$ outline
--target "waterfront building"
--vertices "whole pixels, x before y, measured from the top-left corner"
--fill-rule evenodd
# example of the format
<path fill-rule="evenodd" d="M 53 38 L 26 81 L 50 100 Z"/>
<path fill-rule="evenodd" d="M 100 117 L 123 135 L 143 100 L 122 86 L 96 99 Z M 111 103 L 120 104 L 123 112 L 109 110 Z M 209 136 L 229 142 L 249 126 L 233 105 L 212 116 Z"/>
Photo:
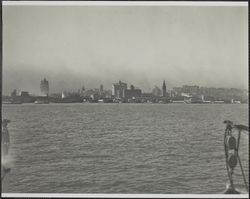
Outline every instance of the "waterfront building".
<path fill-rule="evenodd" d="M 93 94 L 95 94 L 95 91 L 92 89 L 87 89 L 89 90 L 85 90 L 83 96 L 85 97 L 89 97 Z"/>
<path fill-rule="evenodd" d="M 56 97 L 55 102 L 60 103 L 71 103 L 82 102 L 82 98 L 79 93 L 75 92 L 69 92 L 63 91 L 61 95 L 61 98 L 57 98 Z"/>
<path fill-rule="evenodd" d="M 104 88 L 102 84 L 100 85 L 99 94 L 100 98 L 104 98 L 105 96 Z"/>
<path fill-rule="evenodd" d="M 15 88 L 11 93 L 11 97 L 14 98 L 17 96 L 17 90 Z"/>
<path fill-rule="evenodd" d="M 112 90 L 104 90 L 103 92 L 103 96 L 106 98 L 112 98 Z"/>
<path fill-rule="evenodd" d="M 142 92 L 141 97 L 137 98 L 141 101 L 140 102 L 144 103 L 145 102 L 152 102 L 155 97 L 152 93 L 143 93 Z"/>
<path fill-rule="evenodd" d="M 160 88 L 156 86 L 155 86 L 152 91 L 153 95 L 156 96 L 161 96 L 161 92 L 162 93 Z"/>
<path fill-rule="evenodd" d="M 142 92 L 141 97 L 150 98 L 154 98 L 154 95 L 151 93 L 143 93 Z"/>
<path fill-rule="evenodd" d="M 182 88 L 180 87 L 174 87 L 173 90 L 174 96 L 177 97 L 175 96 L 180 97 L 182 92 Z"/>
<path fill-rule="evenodd" d="M 24 103 L 31 103 L 35 101 L 35 98 L 31 96 L 30 95 L 28 91 L 21 91 L 20 96 L 20 100 Z"/>
<path fill-rule="evenodd" d="M 27 91 L 21 91 L 20 96 L 23 97 L 30 97 L 29 92 Z"/>
<path fill-rule="evenodd" d="M 85 96 L 85 87 L 83 85 L 82 88 L 80 89 L 80 93 L 79 91 L 81 97 Z"/>
<path fill-rule="evenodd" d="M 185 93 L 189 94 L 190 95 L 195 96 L 199 94 L 199 86 L 193 85 L 195 86 L 191 86 L 185 85 L 182 87 L 182 92 Z"/>
<path fill-rule="evenodd" d="M 92 95 L 90 96 L 93 101 L 98 101 L 99 97 L 99 94 L 95 93 L 94 94 L 90 94 Z"/>
<path fill-rule="evenodd" d="M 41 79 L 40 86 L 40 90 L 42 94 L 48 96 L 49 94 L 49 84 L 48 79 L 47 81 L 45 77 L 42 81 Z"/>
<path fill-rule="evenodd" d="M 219 99 L 224 101 L 230 104 L 232 99 L 237 100 L 239 100 L 247 102 L 246 98 L 247 99 L 248 99 L 247 95 L 244 94 L 244 90 L 233 88 L 215 88 L 201 87 L 200 86 L 199 91 L 200 94 L 206 96 L 204 97 L 214 98 L 214 100 L 219 100 Z"/>
<path fill-rule="evenodd" d="M 117 82 L 119 83 L 112 84 L 112 96 L 118 98 L 125 98 L 125 91 L 127 88 L 127 84 L 121 81 Z"/>
<path fill-rule="evenodd" d="M 179 96 L 177 97 L 172 97 L 171 102 L 174 103 L 185 103 L 185 97 L 183 96 Z"/>
<path fill-rule="evenodd" d="M 141 96 L 142 92 L 141 89 L 135 89 L 135 88 L 132 84 L 130 88 L 131 89 L 126 89 L 125 91 L 125 95 L 123 96 L 127 99 L 125 100 L 134 99 Z"/>
<path fill-rule="evenodd" d="M 51 96 L 49 97 L 54 98 L 62 98 L 62 94 L 60 93 L 53 93 L 49 95 Z"/>
<path fill-rule="evenodd" d="M 170 93 L 170 97 L 172 97 L 170 98 L 175 97 L 175 95 L 174 91 L 171 90 Z"/>
<path fill-rule="evenodd" d="M 162 92 L 162 96 L 165 97 L 166 97 L 167 93 L 166 95 L 166 87 L 165 80 L 163 81 Z"/>

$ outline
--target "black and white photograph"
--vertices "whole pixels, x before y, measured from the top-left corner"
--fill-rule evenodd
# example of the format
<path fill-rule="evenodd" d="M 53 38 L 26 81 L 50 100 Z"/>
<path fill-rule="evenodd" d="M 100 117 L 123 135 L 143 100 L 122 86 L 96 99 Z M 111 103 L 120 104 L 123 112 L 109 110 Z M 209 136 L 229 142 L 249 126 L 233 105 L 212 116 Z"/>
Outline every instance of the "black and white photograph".
<path fill-rule="evenodd" d="M 249 133 L 248 2 L 221 2 L 113 1 L 2 1 L 2 36 L 1 99 L 1 191 L 2 197 L 52 197 L 56 196 L 69 197 L 192 197 L 223 197 L 249 198 Z"/>

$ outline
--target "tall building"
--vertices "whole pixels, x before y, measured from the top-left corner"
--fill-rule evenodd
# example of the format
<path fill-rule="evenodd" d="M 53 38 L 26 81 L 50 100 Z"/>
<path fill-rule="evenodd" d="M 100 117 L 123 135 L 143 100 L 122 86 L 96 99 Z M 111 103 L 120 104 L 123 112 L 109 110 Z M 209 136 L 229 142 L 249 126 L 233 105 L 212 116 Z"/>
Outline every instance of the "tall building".
<path fill-rule="evenodd" d="M 40 88 L 40 90 L 42 94 L 48 96 L 49 94 L 49 84 L 48 79 L 47 81 L 45 77 L 42 81 L 41 79 Z"/>
<path fill-rule="evenodd" d="M 125 98 L 125 91 L 127 88 L 127 84 L 123 82 L 119 81 L 118 83 L 112 84 L 112 96 L 119 98 Z"/>
<path fill-rule="evenodd" d="M 165 80 L 163 81 L 162 92 L 162 96 L 165 97 L 166 97 L 166 87 Z"/>
<path fill-rule="evenodd" d="M 100 86 L 100 92 L 103 92 L 104 90 L 102 83 Z"/>

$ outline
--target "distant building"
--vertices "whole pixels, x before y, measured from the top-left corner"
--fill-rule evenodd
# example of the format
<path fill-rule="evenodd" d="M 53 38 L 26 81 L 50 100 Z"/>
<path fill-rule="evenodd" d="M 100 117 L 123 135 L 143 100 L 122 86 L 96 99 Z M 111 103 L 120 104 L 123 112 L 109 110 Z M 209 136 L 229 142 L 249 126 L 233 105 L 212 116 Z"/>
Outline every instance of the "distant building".
<path fill-rule="evenodd" d="M 143 103 L 146 102 L 154 102 L 152 101 L 156 98 L 155 97 L 152 93 L 143 93 L 142 92 L 141 97 L 136 98 L 141 102 Z"/>
<path fill-rule="evenodd" d="M 100 92 L 103 93 L 104 89 L 102 83 L 100 86 Z"/>
<path fill-rule="evenodd" d="M 20 96 L 23 97 L 30 97 L 29 92 L 27 91 L 21 91 Z"/>
<path fill-rule="evenodd" d="M 17 95 L 17 90 L 15 88 L 11 93 L 11 97 L 15 98 Z"/>
<path fill-rule="evenodd" d="M 165 97 L 167 96 L 166 89 L 166 85 L 164 80 L 162 88 L 162 96 Z"/>
<path fill-rule="evenodd" d="M 112 96 L 114 97 L 121 98 L 125 98 L 125 91 L 127 88 L 127 84 L 123 82 L 119 81 L 118 83 L 112 84 Z"/>
<path fill-rule="evenodd" d="M 153 95 L 156 96 L 161 96 L 161 92 L 162 93 L 160 88 L 156 86 L 155 86 L 153 90 L 152 91 Z"/>
<path fill-rule="evenodd" d="M 143 93 L 142 92 L 141 97 L 146 97 L 153 98 L 155 96 L 151 93 Z"/>
<path fill-rule="evenodd" d="M 89 97 L 93 94 L 95 94 L 95 91 L 92 89 L 87 89 L 89 90 L 85 90 L 83 93 L 84 98 L 85 97 Z"/>
<path fill-rule="evenodd" d="M 46 79 L 45 77 L 42 81 L 41 79 L 40 88 L 40 90 L 42 94 L 48 96 L 49 94 L 49 83 Z"/>
<path fill-rule="evenodd" d="M 141 97 L 142 92 L 141 89 L 135 89 L 133 85 L 131 85 L 130 89 L 126 89 L 125 92 L 125 97 L 127 100 L 130 99 L 134 99 L 138 97 Z"/>
<path fill-rule="evenodd" d="M 185 97 L 183 96 L 179 96 L 177 97 L 173 97 L 171 100 L 172 103 L 184 103 L 185 101 Z"/>
<path fill-rule="evenodd" d="M 69 92 L 63 91 L 61 95 L 61 99 L 56 100 L 56 102 L 69 103 L 83 102 L 82 101 L 82 99 L 79 93 L 75 92 Z"/>
<path fill-rule="evenodd" d="M 24 103 L 31 103 L 35 101 L 35 98 L 31 96 L 30 96 L 29 92 L 25 91 L 21 91 L 20 96 L 20 100 Z"/>
<path fill-rule="evenodd" d="M 106 98 L 111 98 L 112 96 L 112 90 L 104 90 L 104 92 L 103 96 Z"/>
<path fill-rule="evenodd" d="M 81 97 L 85 96 L 85 87 L 83 85 L 82 88 L 80 90 L 80 96 L 83 96 Z"/>
<path fill-rule="evenodd" d="M 185 93 L 189 94 L 193 96 L 195 96 L 199 94 L 199 86 L 193 85 L 195 86 L 191 86 L 185 85 L 182 87 L 182 92 Z"/>
<path fill-rule="evenodd" d="M 175 93 L 172 89 L 170 92 L 170 97 L 175 97 Z"/>
<path fill-rule="evenodd" d="M 93 101 L 97 101 L 99 98 L 99 94 L 95 93 L 94 94 L 90 94 L 92 95 L 90 96 Z"/>
<path fill-rule="evenodd" d="M 174 97 L 178 96 L 177 97 L 181 96 L 182 90 L 182 88 L 180 87 L 174 87 L 173 89 L 173 93 Z"/>

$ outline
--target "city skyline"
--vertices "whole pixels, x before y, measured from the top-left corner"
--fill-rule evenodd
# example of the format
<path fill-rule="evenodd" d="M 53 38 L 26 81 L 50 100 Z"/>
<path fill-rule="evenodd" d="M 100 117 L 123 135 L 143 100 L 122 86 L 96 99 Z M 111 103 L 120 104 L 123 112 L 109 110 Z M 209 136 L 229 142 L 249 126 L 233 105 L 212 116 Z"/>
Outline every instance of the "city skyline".
<path fill-rule="evenodd" d="M 241 90 L 233 88 L 216 88 L 202 87 L 195 85 L 184 85 L 181 87 L 175 87 L 172 89 L 166 89 L 165 79 L 161 88 L 155 86 L 153 90 L 149 92 L 145 92 L 131 84 L 130 85 L 120 80 L 116 83 L 112 84 L 112 90 L 108 89 L 104 89 L 102 83 L 99 88 L 91 88 L 91 89 L 83 87 L 75 91 L 68 91 L 64 90 L 60 93 L 50 93 L 49 90 L 50 85 L 48 80 L 45 78 L 40 81 L 40 94 L 38 95 L 23 90 L 19 92 L 15 89 L 11 92 L 9 96 L 3 96 L 4 103 L 14 104 L 27 103 L 48 103 L 52 102 L 57 103 L 69 103 L 90 102 L 95 103 L 99 102 L 104 103 L 165 103 L 239 103 L 248 103 L 248 90 Z"/>
<path fill-rule="evenodd" d="M 46 77 L 42 77 L 40 81 L 40 85 L 39 82 L 36 84 L 41 86 L 37 86 L 36 90 L 33 92 L 29 90 L 21 88 L 12 88 L 11 92 L 9 93 L 3 93 L 3 96 L 7 96 L 14 92 L 19 93 L 23 92 L 27 92 L 31 94 L 32 95 L 46 95 L 64 93 L 62 92 L 71 93 L 75 93 L 85 91 L 108 91 L 112 92 L 112 91 L 116 85 L 120 84 L 124 84 L 124 89 L 137 89 L 141 90 L 142 93 L 149 93 L 153 94 L 156 90 L 160 90 L 160 92 L 165 92 L 165 94 L 161 93 L 161 95 L 166 96 L 166 91 L 168 94 L 171 92 L 177 89 L 177 90 L 182 88 L 185 87 L 195 87 L 199 89 L 234 89 L 243 91 L 248 93 L 250 91 L 247 89 L 243 89 L 232 87 L 208 87 L 195 84 L 191 85 L 185 84 L 179 86 L 169 87 L 166 84 L 166 80 L 163 80 L 161 84 L 157 85 L 156 84 L 152 85 L 151 84 L 151 89 L 147 90 L 143 90 L 141 87 L 130 82 L 126 82 L 119 80 L 113 81 L 112 85 L 106 86 L 105 86 L 101 83 L 98 85 L 94 87 L 89 87 L 85 85 L 81 85 L 72 89 L 63 89 L 59 91 L 55 92 L 51 92 L 49 88 L 51 87 L 50 80 L 49 81 Z"/>
<path fill-rule="evenodd" d="M 152 90 L 155 85 L 161 86 L 163 80 L 165 80 L 167 89 L 184 85 L 199 85 L 205 87 L 219 87 L 248 89 L 247 7 L 221 7 L 163 6 L 154 7 L 150 6 L 123 6 L 119 7 L 101 6 L 3 6 L 3 94 L 9 93 L 15 88 L 27 90 L 33 92 L 37 90 L 37 81 L 45 77 L 51 82 L 50 92 L 57 92 L 64 89 L 69 90 L 79 88 L 83 85 L 90 88 L 98 87 L 101 83 L 107 89 L 118 79 L 129 82 L 147 92 Z"/>

